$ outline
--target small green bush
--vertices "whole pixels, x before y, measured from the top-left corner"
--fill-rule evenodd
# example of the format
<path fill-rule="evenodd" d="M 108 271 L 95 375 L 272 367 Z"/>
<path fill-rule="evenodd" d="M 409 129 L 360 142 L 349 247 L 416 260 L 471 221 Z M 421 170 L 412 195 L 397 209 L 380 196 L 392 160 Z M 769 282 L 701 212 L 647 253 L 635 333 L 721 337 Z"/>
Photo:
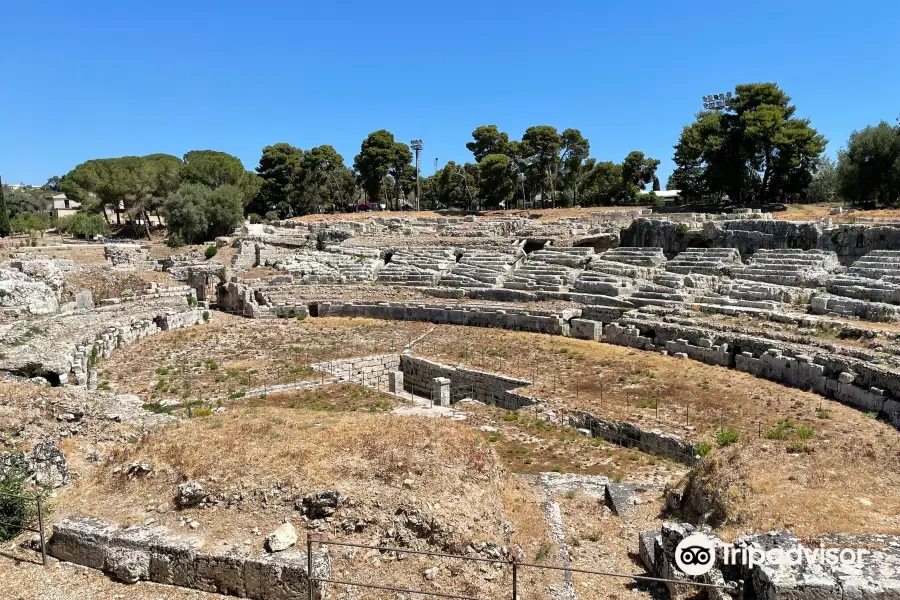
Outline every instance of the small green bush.
<path fill-rule="evenodd" d="M 811 439 L 814 435 L 814 431 L 812 427 L 808 426 L 800 426 L 796 431 L 798 437 L 805 440 Z"/>
<path fill-rule="evenodd" d="M 712 449 L 712 445 L 706 442 L 702 442 L 696 446 L 696 451 L 699 456 L 704 457 L 710 453 Z"/>
<path fill-rule="evenodd" d="M 822 419 L 826 419 L 830 418 L 830 413 L 829 411 L 824 409 L 819 409 L 816 414 L 817 418 Z"/>
<path fill-rule="evenodd" d="M 100 215 L 90 215 L 83 213 L 79 213 L 66 217 L 62 218 L 57 221 L 57 227 L 59 231 L 81 238 L 92 238 L 98 236 L 106 236 L 110 234 L 109 226 L 105 219 Z"/>
<path fill-rule="evenodd" d="M 721 447 L 725 447 L 737 443 L 740 438 L 740 434 L 738 430 L 728 427 L 723 427 L 716 435 L 716 443 Z"/>
<path fill-rule="evenodd" d="M 210 311 L 204 311 L 202 316 L 204 321 L 205 322 L 209 322 L 211 318 L 211 315 Z"/>
<path fill-rule="evenodd" d="M 22 533 L 22 528 L 32 525 L 36 517 L 36 502 L 28 498 L 22 498 L 17 496 L 28 496 L 28 484 L 29 478 L 23 454 L 17 453 L 10 455 L 8 468 L 5 474 L 0 477 L 0 540 L 5 541 L 13 539 Z"/>
<path fill-rule="evenodd" d="M 258 224 L 262 223 L 263 219 L 259 214 L 255 213 L 250 213 L 246 216 L 251 224 Z"/>
<path fill-rule="evenodd" d="M 215 245 L 211 245 L 206 247 L 204 254 L 206 259 L 210 259 L 216 256 L 218 250 L 216 246 Z"/>

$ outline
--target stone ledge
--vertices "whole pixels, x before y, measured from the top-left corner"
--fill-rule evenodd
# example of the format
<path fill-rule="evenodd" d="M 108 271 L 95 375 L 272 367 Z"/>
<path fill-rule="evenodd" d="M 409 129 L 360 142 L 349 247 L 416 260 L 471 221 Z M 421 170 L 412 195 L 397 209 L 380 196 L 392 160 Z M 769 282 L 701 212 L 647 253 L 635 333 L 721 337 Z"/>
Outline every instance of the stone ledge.
<path fill-rule="evenodd" d="M 293 549 L 273 554 L 249 550 L 236 544 L 221 551 L 204 551 L 202 541 L 175 536 L 162 527 L 123 527 L 99 519 L 80 517 L 68 517 L 55 524 L 48 548 L 49 554 L 59 560 L 100 570 L 126 583 L 145 581 L 259 600 L 284 600 L 288 598 L 306 598 L 308 590 L 308 559 L 305 551 Z M 315 577 L 328 578 L 331 571 L 331 559 L 327 552 L 313 554 L 313 572 Z M 321 600 L 324 596 L 324 583 L 314 584 L 314 598 Z"/>

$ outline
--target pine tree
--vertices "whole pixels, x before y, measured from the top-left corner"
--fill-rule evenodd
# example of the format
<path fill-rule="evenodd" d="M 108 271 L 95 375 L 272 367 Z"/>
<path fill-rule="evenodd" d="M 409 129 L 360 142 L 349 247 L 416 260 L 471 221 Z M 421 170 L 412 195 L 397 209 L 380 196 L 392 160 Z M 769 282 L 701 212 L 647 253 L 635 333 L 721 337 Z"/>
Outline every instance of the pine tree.
<path fill-rule="evenodd" d="M 0 179 L 0 237 L 5 237 L 11 235 L 11 227 L 6 203 L 2 186 L 2 179 Z"/>

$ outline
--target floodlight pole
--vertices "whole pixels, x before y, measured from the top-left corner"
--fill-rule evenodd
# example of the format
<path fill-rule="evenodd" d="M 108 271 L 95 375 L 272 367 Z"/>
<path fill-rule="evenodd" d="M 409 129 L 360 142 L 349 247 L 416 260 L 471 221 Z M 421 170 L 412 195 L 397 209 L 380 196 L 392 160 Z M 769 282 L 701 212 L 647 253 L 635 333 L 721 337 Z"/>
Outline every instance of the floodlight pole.
<path fill-rule="evenodd" d="M 417 139 L 410 142 L 410 146 L 414 149 L 415 153 L 416 175 L 416 210 L 420 211 L 420 200 L 421 190 L 419 178 L 419 161 L 420 153 L 423 148 L 423 144 L 421 139 Z"/>
<path fill-rule="evenodd" d="M 706 110 L 710 110 L 719 111 L 727 109 L 727 102 L 732 99 L 732 92 L 725 92 L 727 93 L 722 93 L 706 95 L 702 97 L 703 103 L 703 108 Z"/>

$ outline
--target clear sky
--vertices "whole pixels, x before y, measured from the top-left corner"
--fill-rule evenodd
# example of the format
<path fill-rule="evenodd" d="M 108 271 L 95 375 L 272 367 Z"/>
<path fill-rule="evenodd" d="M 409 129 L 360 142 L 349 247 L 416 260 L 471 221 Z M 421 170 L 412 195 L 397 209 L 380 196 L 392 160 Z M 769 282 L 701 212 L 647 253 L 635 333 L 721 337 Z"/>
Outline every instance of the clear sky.
<path fill-rule="evenodd" d="M 216 149 L 237 155 L 250 170 L 256 167 L 262 146 L 284 141 L 304 148 L 331 143 L 350 165 L 365 135 L 385 127 L 401 141 L 424 139 L 423 174 L 431 174 L 435 158 L 461 162 L 473 159 L 465 147 L 475 126 L 494 123 L 517 140 L 527 126 L 542 124 L 578 128 L 590 140 L 593 157 L 618 161 L 635 148 L 662 160 L 659 176 L 665 185 L 679 131 L 701 107 L 702 95 L 730 90 L 738 83 L 773 80 L 783 87 L 806 117 L 830 140 L 828 153 L 835 154 L 853 130 L 883 119 L 893 122 L 900 112 L 900 4 L 897 0 L 716 2 L 684 0 L 630 2 L 521 0 L 513 1 L 390 2 L 386 0 L 318 1 L 159 0 L 151 2 L 84 0 L 1 0 L 0 65 L 4 85 L 0 100 L 0 175 L 6 183 L 41 183 L 91 158 L 164 152 L 180 156 L 191 149 Z"/>

